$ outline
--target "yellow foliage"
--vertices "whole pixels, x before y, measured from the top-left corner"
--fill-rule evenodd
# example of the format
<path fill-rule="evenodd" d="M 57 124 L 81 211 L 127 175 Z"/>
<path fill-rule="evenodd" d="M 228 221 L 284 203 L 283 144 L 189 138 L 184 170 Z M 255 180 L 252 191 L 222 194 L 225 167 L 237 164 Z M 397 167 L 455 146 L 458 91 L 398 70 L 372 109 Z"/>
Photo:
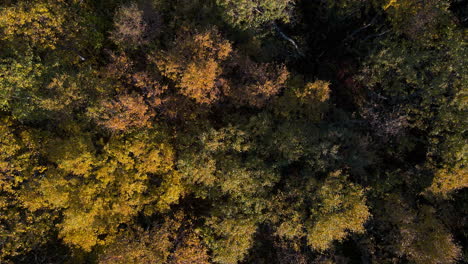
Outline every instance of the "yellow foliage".
<path fill-rule="evenodd" d="M 114 136 L 109 141 L 99 152 L 95 150 L 89 135 L 79 131 L 75 131 L 81 135 L 63 139 L 50 140 L 47 145 L 46 154 L 51 162 L 57 163 L 57 168 L 50 168 L 44 172 L 44 177 L 35 179 L 37 187 L 25 190 L 23 198 L 24 205 L 33 212 L 43 208 L 63 210 L 64 220 L 58 226 L 60 230 L 59 235 L 66 243 L 90 251 L 95 245 L 108 243 L 117 231 L 117 226 L 121 223 L 127 223 L 145 206 L 151 205 L 159 212 L 169 209 L 170 205 L 177 202 L 184 192 L 180 179 L 180 175 L 173 170 L 174 156 L 174 151 L 168 143 L 161 140 L 159 132 L 155 131 L 144 133 Z M 150 178 L 161 178 L 161 184 L 155 185 L 150 184 Z M 106 240 L 101 239 L 99 235 L 106 235 Z"/>
<path fill-rule="evenodd" d="M 82 175 L 86 177 L 91 170 L 96 161 L 95 160 L 93 154 L 93 150 L 92 144 L 89 138 L 83 137 L 76 137 L 65 140 L 59 139 L 55 141 L 50 142 L 47 149 L 47 153 L 52 161 L 56 162 L 59 168 L 67 172 L 72 173 L 76 175 Z"/>
<path fill-rule="evenodd" d="M 319 203 L 318 208 L 314 208 L 312 211 L 315 221 L 307 227 L 308 234 L 307 235 L 308 244 L 316 250 L 323 251 L 330 248 L 333 241 L 341 241 L 351 232 L 361 233 L 365 231 L 363 224 L 367 221 L 370 216 L 369 211 L 365 203 L 364 190 L 360 187 L 346 180 L 346 176 L 342 175 L 341 171 L 337 171 L 329 175 L 325 182 L 318 191 Z"/>
<path fill-rule="evenodd" d="M 89 212 L 74 210 L 65 210 L 65 216 L 63 222 L 58 226 L 61 227 L 59 236 L 63 239 L 65 243 L 77 246 L 81 248 L 86 251 L 90 251 L 92 247 L 99 243 L 104 242 L 98 239 L 98 235 L 107 233 L 111 228 L 104 225 L 100 226 L 98 222 L 96 209 Z"/>
<path fill-rule="evenodd" d="M 181 176 L 178 172 L 174 171 L 173 173 L 167 174 L 164 177 L 163 182 L 157 191 L 159 195 L 158 201 L 156 206 L 159 211 L 164 211 L 170 209 L 169 206 L 178 202 L 179 198 L 183 196 L 184 192 L 184 188 L 181 182 Z"/>
<path fill-rule="evenodd" d="M 456 191 L 456 190 L 468 187 L 468 168 L 464 167 L 458 167 L 450 170 L 448 169 L 441 169 L 436 172 L 431 185 L 428 190 L 435 194 L 443 197 L 447 197 L 449 193 Z"/>
<path fill-rule="evenodd" d="M 320 80 L 313 82 L 304 83 L 301 77 L 297 76 L 290 81 L 289 86 L 286 90 L 284 95 L 278 98 L 274 110 L 277 114 L 285 118 L 292 119 L 300 117 L 305 117 L 311 120 L 318 121 L 323 117 L 323 113 L 328 109 L 328 100 L 330 96 L 330 83 L 326 81 Z"/>
<path fill-rule="evenodd" d="M 253 236 L 257 229 L 257 225 L 255 220 L 246 218 L 243 219 L 233 218 L 228 219 L 224 217 L 223 218 L 213 217 L 208 219 L 207 223 L 221 238 L 210 246 L 213 251 L 213 260 L 218 263 L 229 264 L 235 264 L 242 260 L 247 253 L 249 248 L 252 246 L 254 237 Z"/>
<path fill-rule="evenodd" d="M 302 220 L 302 216 L 296 211 L 292 211 L 291 214 L 292 214 L 288 220 L 281 223 L 276 232 L 277 235 L 288 239 L 292 239 L 300 237 L 303 237 L 303 229 L 304 227 L 301 220 Z"/>
<path fill-rule="evenodd" d="M 384 10 L 388 9 L 389 7 L 398 5 L 398 0 L 388 0 L 388 3 L 384 6 Z"/>
<path fill-rule="evenodd" d="M 318 80 L 317 81 L 310 83 L 310 82 L 306 84 L 303 90 L 295 90 L 295 94 L 297 98 L 299 98 L 302 102 L 306 104 L 308 103 L 321 102 L 321 103 L 325 102 L 329 99 L 330 95 L 330 89 L 329 87 L 330 83 L 326 81 Z"/>
<path fill-rule="evenodd" d="M 15 130 L 11 127 L 12 123 L 8 119 L 2 118 L 0 121 L 0 192 L 15 193 L 14 188 L 26 179 L 30 178 L 35 172 L 42 172 L 43 168 L 37 165 L 35 155 L 37 154 L 36 150 L 36 146 L 31 136 L 29 131 L 25 130 L 15 134 Z"/>
<path fill-rule="evenodd" d="M 54 10 L 54 6 L 49 5 L 51 4 L 37 2 L 31 6 L 27 6 L 26 2 L 20 2 L 20 5 L 4 8 L 0 13 L 0 29 L 3 29 L 2 40 L 8 40 L 21 41 L 21 39 L 29 41 L 34 45 L 43 48 L 48 48 L 55 49 L 58 42 L 63 31 L 63 24 L 65 23 L 64 12 L 59 10 Z"/>

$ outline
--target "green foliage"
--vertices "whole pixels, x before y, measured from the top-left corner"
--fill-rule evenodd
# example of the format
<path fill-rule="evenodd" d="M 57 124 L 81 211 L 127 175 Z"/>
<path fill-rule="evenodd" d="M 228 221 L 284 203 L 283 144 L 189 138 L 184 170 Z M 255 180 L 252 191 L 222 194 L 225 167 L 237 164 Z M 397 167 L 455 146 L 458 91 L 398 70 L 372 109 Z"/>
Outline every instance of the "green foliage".
<path fill-rule="evenodd" d="M 467 72 L 464 66 L 467 62 L 466 49 L 463 29 L 458 28 L 448 10 L 448 3 L 444 1 L 429 1 L 424 5 L 416 2 L 404 0 L 400 1 L 390 1 L 385 8 L 396 34 L 382 41 L 382 48 L 372 55 L 369 66 L 364 69 L 363 80 L 370 88 L 384 97 L 388 106 L 397 106 L 408 119 L 408 126 L 422 135 L 418 140 L 428 141 L 425 166 L 434 171 L 434 180 L 429 189 L 438 194 L 445 196 L 449 191 L 463 188 L 466 184 L 466 175 L 463 168 L 467 161 L 466 148 L 466 112 Z M 400 34 L 407 34 L 404 38 Z"/>
<path fill-rule="evenodd" d="M 406 256 L 410 260 L 416 263 L 453 263 L 461 256 L 460 248 L 453 241 L 452 235 L 448 231 L 444 225 L 436 218 L 434 208 L 427 206 L 422 206 L 416 210 L 408 205 L 397 196 L 392 196 L 387 199 L 386 210 L 392 209 L 391 213 L 386 213 L 385 218 L 393 224 L 397 226 L 396 237 L 399 240 L 393 242 L 398 254 Z"/>
<path fill-rule="evenodd" d="M 213 217 L 207 220 L 207 224 L 213 234 L 207 237 L 207 243 L 213 251 L 213 258 L 214 262 L 224 264 L 232 264 L 237 263 L 242 260 L 253 243 L 253 236 L 257 228 L 255 219 L 234 217 L 226 219 L 221 219 L 218 217 Z"/>
<path fill-rule="evenodd" d="M 257 29 L 265 24 L 279 20 L 286 22 L 290 21 L 291 12 L 291 8 L 293 4 L 293 0 L 272 0 L 260 1 L 256 0 L 254 1 L 242 0 L 238 1 L 232 0 L 216 0 L 216 4 L 223 10 L 223 16 L 229 24 L 235 27 L 238 27 L 242 29 Z"/>
<path fill-rule="evenodd" d="M 65 22 L 65 18 L 63 17 L 63 13 L 57 12 L 56 6 L 49 3 L 38 3 L 28 6 L 24 1 L 19 4 L 21 5 L 4 8 L 0 14 L 0 28 L 2 29 L 3 35 L 2 40 L 16 41 L 21 40 L 29 43 L 33 46 L 40 48 L 44 48 L 55 49 L 60 37 L 63 32 L 63 25 Z"/>

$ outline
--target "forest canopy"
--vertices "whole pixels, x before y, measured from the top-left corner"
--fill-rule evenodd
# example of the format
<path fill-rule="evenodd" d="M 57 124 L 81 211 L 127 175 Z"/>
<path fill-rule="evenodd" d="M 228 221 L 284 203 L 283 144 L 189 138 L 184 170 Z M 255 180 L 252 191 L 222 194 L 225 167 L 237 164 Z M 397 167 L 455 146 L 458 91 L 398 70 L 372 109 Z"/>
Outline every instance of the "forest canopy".
<path fill-rule="evenodd" d="M 468 1 L 462 0 L 50 0 L 3 0 L 0 4 L 0 263 L 181 264 L 271 264 L 396 263 L 437 264 L 468 263 L 468 53 L 467 49 Z"/>

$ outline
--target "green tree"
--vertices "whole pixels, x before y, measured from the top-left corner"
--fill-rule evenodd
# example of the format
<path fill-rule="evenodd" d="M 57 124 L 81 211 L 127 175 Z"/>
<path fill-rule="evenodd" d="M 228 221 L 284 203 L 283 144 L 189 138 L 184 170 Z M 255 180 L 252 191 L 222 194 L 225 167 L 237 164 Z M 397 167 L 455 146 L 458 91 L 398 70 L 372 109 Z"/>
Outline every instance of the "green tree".
<path fill-rule="evenodd" d="M 410 206 L 398 196 L 392 195 L 387 200 L 385 206 L 387 210 L 392 209 L 385 214 L 385 221 L 390 221 L 397 229 L 392 231 L 395 237 L 392 242 L 397 254 L 401 256 L 405 256 L 410 260 L 416 263 L 455 263 L 460 256 L 461 252 L 460 248 L 454 242 L 452 236 L 445 226 L 438 220 L 435 214 L 435 210 L 429 206 L 421 206 L 416 209 Z"/>
<path fill-rule="evenodd" d="M 235 27 L 238 27 L 244 29 L 256 29 L 275 20 L 280 20 L 284 22 L 289 22 L 294 1 L 290 0 L 271 0 L 261 1 L 257 0 L 253 1 L 243 0 L 238 1 L 230 0 L 216 0 L 217 5 L 223 10 L 223 18 L 230 24 Z"/>

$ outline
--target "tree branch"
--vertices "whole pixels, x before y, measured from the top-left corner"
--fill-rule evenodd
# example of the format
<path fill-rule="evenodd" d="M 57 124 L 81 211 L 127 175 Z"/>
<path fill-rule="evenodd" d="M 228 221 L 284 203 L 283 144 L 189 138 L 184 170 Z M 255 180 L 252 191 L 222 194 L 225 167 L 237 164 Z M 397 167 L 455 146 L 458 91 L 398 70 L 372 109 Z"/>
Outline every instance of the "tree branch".
<path fill-rule="evenodd" d="M 282 38 L 291 43 L 294 47 L 296 51 L 300 56 L 304 56 L 303 52 L 300 49 L 294 40 L 286 35 L 277 25 L 274 21 L 272 24 L 275 29 Z"/>

